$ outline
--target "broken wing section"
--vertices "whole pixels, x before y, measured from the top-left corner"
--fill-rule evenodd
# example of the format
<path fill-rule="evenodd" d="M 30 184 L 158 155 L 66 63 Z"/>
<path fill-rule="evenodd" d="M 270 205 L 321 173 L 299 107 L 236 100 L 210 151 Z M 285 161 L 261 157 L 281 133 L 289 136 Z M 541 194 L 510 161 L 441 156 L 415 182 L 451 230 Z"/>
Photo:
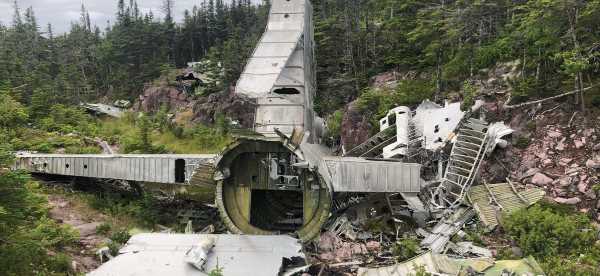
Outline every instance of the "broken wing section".
<path fill-rule="evenodd" d="M 93 276 L 116 275 L 205 275 L 217 268 L 221 268 L 223 275 L 233 276 L 240 275 L 276 275 L 284 269 L 283 259 L 304 258 L 299 241 L 291 237 L 283 235 L 271 236 L 236 235 L 178 234 L 149 233 L 134 235 L 119 252 L 120 254 L 88 275 Z M 204 272 L 185 262 L 186 253 L 209 238 L 214 240 L 214 245 L 205 257 Z"/>
<path fill-rule="evenodd" d="M 17 154 L 14 168 L 28 171 L 32 173 L 109 179 L 172 184 L 190 184 L 195 181 L 204 183 L 211 180 L 215 155 L 209 154 L 192 154 L 188 155 L 168 154 L 117 154 L 113 155 L 93 154 L 82 155 L 72 154 L 26 154 Z"/>

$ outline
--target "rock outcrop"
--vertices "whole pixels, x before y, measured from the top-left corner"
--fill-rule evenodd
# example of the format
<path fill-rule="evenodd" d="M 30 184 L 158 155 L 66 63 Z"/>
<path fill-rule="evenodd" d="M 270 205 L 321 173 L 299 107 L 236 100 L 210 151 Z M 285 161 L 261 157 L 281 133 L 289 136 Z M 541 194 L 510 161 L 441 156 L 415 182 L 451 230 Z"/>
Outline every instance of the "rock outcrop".
<path fill-rule="evenodd" d="M 231 87 L 229 90 L 221 93 L 213 93 L 206 97 L 199 97 L 193 104 L 193 121 L 208 124 L 214 123 L 216 114 L 222 114 L 231 120 L 237 122 L 241 128 L 252 128 L 254 120 L 254 108 L 255 104 L 252 100 L 240 95 L 234 93 L 235 88 Z"/>
<path fill-rule="evenodd" d="M 342 122 L 341 131 L 341 141 L 342 145 L 346 151 L 350 150 L 368 139 L 370 135 L 370 131 L 371 127 L 368 118 L 364 114 L 358 107 L 356 101 L 354 101 L 347 105 L 344 114 Z"/>
<path fill-rule="evenodd" d="M 163 105 L 167 106 L 169 110 L 180 110 L 189 107 L 191 103 L 191 99 L 186 92 L 180 90 L 175 87 L 166 85 L 152 86 L 154 85 L 147 85 L 142 95 L 140 95 L 138 100 L 134 106 L 134 110 L 149 112 L 157 112 Z"/>

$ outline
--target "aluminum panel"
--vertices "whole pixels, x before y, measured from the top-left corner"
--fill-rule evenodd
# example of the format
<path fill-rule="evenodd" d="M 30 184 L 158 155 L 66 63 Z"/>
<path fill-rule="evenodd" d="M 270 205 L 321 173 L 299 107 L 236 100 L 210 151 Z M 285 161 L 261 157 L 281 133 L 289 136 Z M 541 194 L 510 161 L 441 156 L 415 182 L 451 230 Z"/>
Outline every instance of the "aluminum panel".
<path fill-rule="evenodd" d="M 293 42 L 291 43 L 260 43 L 256 49 L 253 56 L 255 58 L 261 57 L 265 58 L 278 57 L 282 57 L 286 58 L 292 54 L 296 48 L 297 43 Z"/>
<path fill-rule="evenodd" d="M 306 8 L 306 0 L 289 0 L 285 1 L 272 1 L 271 13 L 304 13 Z"/>
<path fill-rule="evenodd" d="M 303 31 L 304 25 L 304 14 L 299 14 L 287 13 L 289 14 L 281 13 L 276 14 L 271 14 L 269 17 L 269 21 L 267 27 L 268 31 L 277 30 L 294 30 Z"/>
<path fill-rule="evenodd" d="M 335 192 L 419 192 L 421 186 L 424 182 L 420 177 L 421 164 L 411 163 L 366 160 L 361 158 L 347 157 L 325 157 L 322 161 L 325 165 L 319 165 L 319 173 L 331 176 L 331 186 Z"/>
<path fill-rule="evenodd" d="M 171 234 L 150 233 L 134 235 L 128 242 L 125 247 L 120 250 L 120 254 L 88 275 L 93 276 L 124 275 L 171 275 L 175 276 L 192 275 L 207 275 L 184 261 L 184 257 L 187 251 L 209 238 L 214 240 L 214 246 L 208 255 L 205 270 L 211 271 L 218 266 L 223 269 L 223 275 L 232 276 L 261 275 L 279 275 L 283 259 L 295 257 L 304 258 L 299 240 L 285 235 L 260 236 L 242 235 Z"/>
<path fill-rule="evenodd" d="M 303 68 L 304 66 L 305 61 L 304 50 L 300 47 L 299 47 L 295 49 L 295 50 L 291 55 L 289 59 L 286 64 L 286 67 L 298 67 Z"/>
<path fill-rule="evenodd" d="M 289 105 L 285 106 L 273 105 L 266 106 L 260 106 L 257 111 L 256 116 L 256 122 L 260 122 L 263 124 L 294 125 L 300 126 L 303 124 L 304 114 L 304 108 L 299 105 Z"/>
<path fill-rule="evenodd" d="M 273 74 L 267 75 L 242 75 L 237 85 L 236 89 L 236 93 L 244 94 L 250 97 L 256 97 L 267 94 L 271 89 L 278 76 L 279 75 Z"/>
<path fill-rule="evenodd" d="M 294 43 L 298 42 L 298 40 L 301 34 L 301 32 L 297 30 L 271 30 L 273 31 L 268 31 L 264 33 L 263 37 L 261 39 L 261 43 L 276 43 L 287 42 Z"/>
<path fill-rule="evenodd" d="M 279 76 L 278 80 L 276 81 L 275 86 L 303 86 L 304 84 L 304 72 L 303 68 L 291 68 L 287 67 L 282 70 L 282 72 Z"/>
<path fill-rule="evenodd" d="M 287 57 L 272 57 L 268 58 L 260 57 L 253 57 L 249 59 L 246 69 L 243 74 L 245 75 L 249 74 L 250 75 L 256 75 L 273 74 L 278 75 L 285 66 L 286 60 L 287 62 Z"/>

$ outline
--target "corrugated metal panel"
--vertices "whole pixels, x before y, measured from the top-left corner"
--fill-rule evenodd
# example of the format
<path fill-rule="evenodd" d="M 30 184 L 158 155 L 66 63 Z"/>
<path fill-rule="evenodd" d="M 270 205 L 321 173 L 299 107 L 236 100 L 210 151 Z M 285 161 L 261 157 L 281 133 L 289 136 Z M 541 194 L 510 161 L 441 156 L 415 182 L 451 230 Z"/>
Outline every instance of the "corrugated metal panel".
<path fill-rule="evenodd" d="M 519 209 L 527 207 L 542 199 L 545 194 L 544 190 L 540 188 L 532 188 L 519 192 L 509 183 L 501 183 L 497 184 L 492 184 L 473 186 L 468 193 L 468 197 L 483 224 L 489 229 L 495 228 L 499 222 L 497 217 L 500 212 L 509 213 L 513 212 Z"/>
<path fill-rule="evenodd" d="M 186 181 L 189 181 L 193 174 L 192 170 L 204 164 L 213 164 L 215 155 L 97 155 L 72 155 L 58 154 L 54 155 L 50 154 L 18 154 L 15 169 L 23 169 L 31 172 L 39 173 L 98 178 L 121 179 L 125 180 L 162 183 L 175 183 L 175 160 L 180 159 L 185 160 L 186 166 Z"/>
<path fill-rule="evenodd" d="M 335 192 L 419 192 L 423 181 L 420 176 L 421 164 L 383 161 L 375 161 L 352 157 L 323 157 L 324 166 L 319 166 L 319 173 L 330 175 L 331 184 Z"/>

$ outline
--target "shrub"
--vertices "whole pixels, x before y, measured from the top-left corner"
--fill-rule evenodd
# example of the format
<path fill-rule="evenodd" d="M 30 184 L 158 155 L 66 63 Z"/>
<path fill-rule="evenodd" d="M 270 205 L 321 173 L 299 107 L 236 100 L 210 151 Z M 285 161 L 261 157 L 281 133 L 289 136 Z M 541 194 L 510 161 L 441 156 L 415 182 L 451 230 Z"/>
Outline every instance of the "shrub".
<path fill-rule="evenodd" d="M 110 223 L 104 222 L 96 227 L 96 233 L 105 236 L 109 234 L 112 228 L 112 226 Z"/>
<path fill-rule="evenodd" d="M 78 132 L 89 135 L 95 135 L 97 132 L 97 127 L 90 116 L 81 108 L 67 106 L 60 104 L 51 106 L 49 116 L 41 119 L 38 123 L 41 128 L 47 131 L 55 131 L 63 133 L 67 133 Z"/>
<path fill-rule="evenodd" d="M 515 147 L 522 149 L 524 149 L 528 147 L 531 142 L 530 138 L 524 137 L 525 136 L 520 136 L 519 138 L 518 136 L 516 143 L 515 142 Z"/>
<path fill-rule="evenodd" d="M 121 229 L 121 230 L 113 232 L 110 237 L 111 240 L 117 243 L 122 244 L 124 244 L 132 237 L 126 229 Z"/>
<path fill-rule="evenodd" d="M 540 88 L 537 81 L 533 76 L 528 78 L 519 78 L 510 82 L 512 87 L 512 95 L 513 99 L 512 102 L 522 102 L 533 96 L 537 95 Z"/>
<path fill-rule="evenodd" d="M 9 95 L 5 93 L 0 93 L 0 128 L 11 128 L 22 125 L 28 119 L 28 115 L 26 110 L 20 103 L 15 100 Z"/>
<path fill-rule="evenodd" d="M 403 261 L 411 258 L 417 255 L 419 251 L 419 243 L 415 239 L 409 238 L 408 239 L 404 239 L 397 241 L 394 245 L 392 249 L 392 254 L 396 257 L 398 261 Z"/>
<path fill-rule="evenodd" d="M 65 148 L 65 153 L 70 154 L 97 154 L 102 153 L 102 151 L 99 147 L 95 146 L 81 146 L 83 147 L 77 146 L 72 146 Z"/>
<path fill-rule="evenodd" d="M 572 208 L 548 203 L 539 203 L 529 208 L 517 211 L 503 219 L 503 227 L 510 237 L 514 239 L 525 255 L 532 255 L 542 261 L 542 265 L 549 275 L 593 275 L 599 272 L 597 268 L 600 263 L 600 249 L 596 242 L 598 232 L 585 215 L 575 212 Z M 567 273 L 570 270 L 572 274 Z"/>
<path fill-rule="evenodd" d="M 327 126 L 329 131 L 329 135 L 333 137 L 339 137 L 341 134 L 341 128 L 343 119 L 344 111 L 342 110 L 336 110 L 327 120 Z"/>
<path fill-rule="evenodd" d="M 464 110 L 470 110 L 471 108 L 475 103 L 475 99 L 477 90 L 476 89 L 469 81 L 465 81 L 463 84 L 463 100 L 461 108 Z"/>
<path fill-rule="evenodd" d="M 591 102 L 592 106 L 599 108 L 600 108 L 600 95 L 594 95 L 591 100 Z"/>
<path fill-rule="evenodd" d="M 223 273 L 223 268 L 218 266 L 218 264 L 216 268 L 212 269 L 208 275 L 209 276 L 221 276 L 225 275 Z"/>
<path fill-rule="evenodd" d="M 109 249 L 111 255 L 114 256 L 118 255 L 120 249 L 122 245 L 123 244 L 121 244 L 114 242 L 109 242 L 107 246 Z"/>
<path fill-rule="evenodd" d="M 32 240 L 38 241 L 45 247 L 61 248 L 65 246 L 69 245 L 73 243 L 77 240 L 79 235 L 76 230 L 71 227 L 67 225 L 61 225 L 57 223 L 53 220 L 46 217 L 42 217 L 38 222 L 37 226 L 32 229 L 29 233 Z"/>
<path fill-rule="evenodd" d="M 47 266 L 49 270 L 58 273 L 62 273 L 67 274 L 67 273 L 72 271 L 71 262 L 71 258 L 67 255 L 63 253 L 57 253 L 56 255 L 52 257 L 48 260 L 48 264 Z"/>

